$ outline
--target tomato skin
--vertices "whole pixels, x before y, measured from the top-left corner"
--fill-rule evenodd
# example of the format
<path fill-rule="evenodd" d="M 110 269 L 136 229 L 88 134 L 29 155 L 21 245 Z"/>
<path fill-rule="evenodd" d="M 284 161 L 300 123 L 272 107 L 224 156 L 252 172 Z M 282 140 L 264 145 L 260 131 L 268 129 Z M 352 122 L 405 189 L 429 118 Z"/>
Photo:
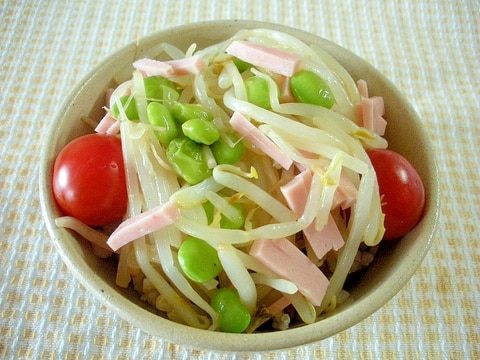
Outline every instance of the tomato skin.
<path fill-rule="evenodd" d="M 398 153 L 388 149 L 373 149 L 366 151 L 376 172 L 381 198 L 382 196 L 382 210 L 385 215 L 385 232 L 384 239 L 390 240 L 399 238 L 403 236 L 416 226 L 422 215 L 425 202 L 425 193 L 424 186 L 421 179 L 416 170 L 410 162 Z"/>
<path fill-rule="evenodd" d="M 62 211 L 67 215 L 74 217 L 91 226 L 102 226 L 120 220 L 126 211 L 127 203 L 127 191 L 121 143 L 120 139 L 113 136 L 102 134 L 88 134 L 75 139 L 66 145 L 60 152 L 55 160 L 53 172 L 53 195 Z"/>

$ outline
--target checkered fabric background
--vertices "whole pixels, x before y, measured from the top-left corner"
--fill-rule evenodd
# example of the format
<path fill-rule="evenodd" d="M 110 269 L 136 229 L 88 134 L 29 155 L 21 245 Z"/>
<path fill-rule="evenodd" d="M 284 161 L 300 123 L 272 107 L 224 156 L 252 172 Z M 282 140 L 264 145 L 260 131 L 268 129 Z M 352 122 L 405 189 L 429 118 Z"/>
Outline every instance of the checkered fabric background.
<path fill-rule="evenodd" d="M 0 4 L 0 336 L 0 357 L 12 359 L 152 359 L 246 359 L 335 358 L 358 359 L 476 359 L 480 358 L 480 155 L 480 4 L 476 0 L 337 1 L 251 1 L 247 0 L 197 1 L 111 1 L 98 0 L 72 1 L 54 0 L 24 1 L 2 0 Z M 39 153 L 51 120 L 69 89 L 104 58 L 137 38 L 168 27 L 197 21 L 234 18 L 270 21 L 305 30 L 326 38 L 352 51 L 369 62 L 391 79 L 406 96 L 420 115 L 432 140 L 439 165 L 442 203 L 441 216 L 433 247 L 406 287 L 380 310 L 359 324 L 323 341 L 290 349 L 260 353 L 211 352 L 174 344 L 147 334 L 122 320 L 92 297 L 73 277 L 60 258 L 50 240 L 42 219 L 38 194 L 38 173 Z"/>

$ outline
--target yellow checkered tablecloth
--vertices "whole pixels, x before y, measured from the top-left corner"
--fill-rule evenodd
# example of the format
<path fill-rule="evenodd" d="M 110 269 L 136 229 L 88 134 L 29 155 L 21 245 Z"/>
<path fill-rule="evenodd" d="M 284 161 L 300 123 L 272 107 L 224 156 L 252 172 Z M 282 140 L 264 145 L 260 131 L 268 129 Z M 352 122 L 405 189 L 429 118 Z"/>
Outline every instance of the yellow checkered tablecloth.
<path fill-rule="evenodd" d="M 480 204 L 480 4 L 474 0 L 444 1 L 424 0 L 392 1 L 281 1 L 213 0 L 208 2 L 176 0 L 152 1 L 22 1 L 2 0 L 0 4 L 0 274 L 0 358 L 109 359 L 167 358 L 236 359 L 335 358 L 358 359 L 388 358 L 393 359 L 480 359 Z M 392 80 L 407 97 L 422 118 L 434 145 L 439 165 L 442 199 L 441 217 L 433 248 L 406 287 L 384 307 L 361 323 L 324 341 L 286 350 L 261 353 L 212 352 L 190 348 L 150 336 L 123 321 L 89 294 L 68 271 L 51 243 L 41 216 L 37 181 L 39 153 L 51 120 L 69 89 L 106 56 L 137 38 L 167 27 L 198 21 L 229 18 L 264 20 L 302 29 L 317 34 L 345 47 L 367 60 Z"/>

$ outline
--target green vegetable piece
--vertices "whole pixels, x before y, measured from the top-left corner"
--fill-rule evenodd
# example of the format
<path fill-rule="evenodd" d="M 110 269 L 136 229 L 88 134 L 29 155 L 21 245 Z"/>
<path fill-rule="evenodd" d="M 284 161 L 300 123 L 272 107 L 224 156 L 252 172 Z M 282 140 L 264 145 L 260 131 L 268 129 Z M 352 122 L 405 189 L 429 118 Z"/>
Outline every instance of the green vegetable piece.
<path fill-rule="evenodd" d="M 246 79 L 244 83 L 245 83 L 248 101 L 262 108 L 270 110 L 271 106 L 269 92 L 269 88 L 267 80 L 258 76 L 253 76 Z"/>
<path fill-rule="evenodd" d="M 212 152 L 215 159 L 218 164 L 234 164 L 240 160 L 243 156 L 245 148 L 243 142 L 239 140 L 237 136 L 231 135 L 227 135 L 230 139 L 233 145 L 233 147 L 223 139 L 221 138 L 210 146 Z"/>
<path fill-rule="evenodd" d="M 226 217 L 222 214 L 220 222 L 220 227 L 226 229 L 239 229 L 244 225 L 245 217 L 243 207 L 240 203 L 235 203 L 231 205 L 236 209 L 236 214 L 235 218 L 231 219 L 230 219 Z"/>
<path fill-rule="evenodd" d="M 239 203 L 235 203 L 231 205 L 236 209 L 237 216 L 233 219 L 226 218 L 222 213 L 220 220 L 220 227 L 226 229 L 240 229 L 244 224 L 245 220 L 245 216 L 243 206 Z M 205 211 L 207 218 L 208 224 L 211 224 L 213 222 L 215 213 L 215 208 L 210 201 L 205 201 L 202 205 Z"/>
<path fill-rule="evenodd" d="M 242 302 L 238 294 L 235 290 L 228 288 L 219 288 L 214 294 L 211 300 L 211 306 L 219 315 L 219 327 L 221 331 L 232 333 L 241 333 L 246 330 L 251 320 L 251 316 L 244 304 Z"/>
<path fill-rule="evenodd" d="M 137 109 L 136 102 L 134 98 L 126 95 L 127 96 L 121 96 L 119 100 L 122 105 L 123 108 L 128 119 L 134 121 L 138 121 L 139 117 Z M 115 117 L 119 117 L 120 116 L 120 112 L 118 107 L 116 103 L 114 103 L 112 107 L 112 112 Z M 126 106 L 126 105 L 128 101 L 128 106 Z"/>
<path fill-rule="evenodd" d="M 213 222 L 214 215 L 215 209 L 213 205 L 210 201 L 207 201 L 203 203 L 202 204 L 207 217 L 207 221 L 209 225 Z"/>
<path fill-rule="evenodd" d="M 194 141 L 203 144 L 210 145 L 219 139 L 220 133 L 216 127 L 213 123 L 207 120 L 200 118 L 195 118 L 186 121 L 181 125 L 184 135 Z"/>
<path fill-rule="evenodd" d="M 252 66 L 253 65 L 249 63 L 242 60 L 238 58 L 235 58 L 233 61 L 234 64 L 237 68 L 240 73 L 245 72 L 243 71 L 249 70 Z"/>
<path fill-rule="evenodd" d="M 167 79 L 161 76 L 152 76 L 144 78 L 144 85 L 145 89 L 146 97 L 148 101 L 160 101 L 167 100 L 176 101 L 179 97 L 179 92 L 176 88 L 174 83 Z"/>
<path fill-rule="evenodd" d="M 203 119 L 209 121 L 213 120 L 213 116 L 201 105 L 197 104 L 188 104 L 176 102 L 170 106 L 170 110 L 173 116 L 177 122 L 182 123 L 188 120 L 193 119 Z"/>
<path fill-rule="evenodd" d="M 178 252 L 178 257 L 179 263 L 184 273 L 192 280 L 196 282 L 206 282 L 215 278 L 223 269 L 216 250 L 205 241 L 194 237 L 189 237 L 183 241 Z"/>
<path fill-rule="evenodd" d="M 297 102 L 312 104 L 321 106 L 329 109 L 334 105 L 335 101 L 333 93 L 325 81 L 315 73 L 305 70 L 301 70 L 293 75 L 291 78 L 290 85 L 293 95 Z"/>
<path fill-rule="evenodd" d="M 157 138 L 162 145 L 167 146 L 170 141 L 178 137 L 178 130 L 177 125 L 175 121 L 166 106 L 160 103 L 152 102 L 147 105 L 147 114 L 148 120 L 150 124 L 164 128 L 164 131 L 154 131 Z"/>
<path fill-rule="evenodd" d="M 201 145 L 187 138 L 177 138 L 170 141 L 167 150 L 167 157 L 174 171 L 188 183 L 193 185 L 198 183 L 211 176 L 213 170 L 208 167 Z"/>

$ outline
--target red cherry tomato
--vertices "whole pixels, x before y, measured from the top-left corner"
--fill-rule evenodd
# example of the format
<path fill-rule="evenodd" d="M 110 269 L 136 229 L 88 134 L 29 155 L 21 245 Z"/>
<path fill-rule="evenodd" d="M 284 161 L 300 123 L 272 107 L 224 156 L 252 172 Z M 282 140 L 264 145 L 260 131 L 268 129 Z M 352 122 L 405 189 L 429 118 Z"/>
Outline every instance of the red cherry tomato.
<path fill-rule="evenodd" d="M 385 149 L 374 149 L 366 151 L 376 172 L 380 193 L 382 197 L 382 209 L 385 216 L 385 231 L 384 239 L 393 239 L 400 238 L 416 226 L 422 216 L 425 200 L 425 192 L 422 180 L 415 169 L 408 160 L 399 154 L 391 150 Z"/>
<path fill-rule="evenodd" d="M 91 226 L 101 226 L 109 224 L 122 218 L 126 211 L 127 201 L 127 192 L 121 143 L 120 139 L 113 136 L 100 134 L 89 134 L 73 140 L 62 149 L 55 160 L 53 175 L 53 193 L 58 204 L 65 214 L 76 218 Z"/>

